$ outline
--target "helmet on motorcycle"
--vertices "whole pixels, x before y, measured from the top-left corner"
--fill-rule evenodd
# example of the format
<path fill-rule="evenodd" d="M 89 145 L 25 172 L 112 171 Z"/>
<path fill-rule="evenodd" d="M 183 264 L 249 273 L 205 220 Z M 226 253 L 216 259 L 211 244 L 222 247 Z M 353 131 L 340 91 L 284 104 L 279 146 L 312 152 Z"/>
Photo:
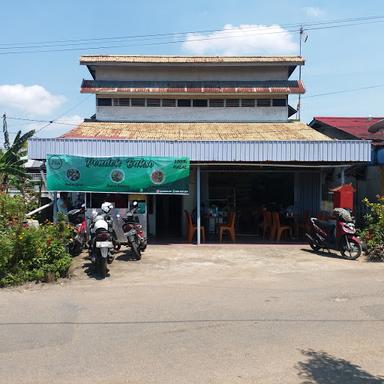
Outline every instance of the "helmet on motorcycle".
<path fill-rule="evenodd" d="M 112 203 L 108 202 L 104 202 L 101 206 L 101 210 L 105 213 L 107 214 L 111 211 L 113 207 Z"/>

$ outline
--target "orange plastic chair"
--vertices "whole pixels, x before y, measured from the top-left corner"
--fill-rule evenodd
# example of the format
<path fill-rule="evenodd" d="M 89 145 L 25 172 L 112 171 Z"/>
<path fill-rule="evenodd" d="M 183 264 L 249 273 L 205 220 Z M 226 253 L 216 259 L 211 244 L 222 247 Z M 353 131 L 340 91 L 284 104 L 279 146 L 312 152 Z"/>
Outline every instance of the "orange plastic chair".
<path fill-rule="evenodd" d="M 289 233 L 290 238 L 292 238 L 292 229 L 289 225 L 282 226 L 280 222 L 280 216 L 278 212 L 273 212 L 272 215 L 272 224 L 273 222 L 271 233 L 271 240 L 275 240 L 274 239 L 278 242 L 280 242 L 281 237 L 283 233 L 288 231 Z"/>
<path fill-rule="evenodd" d="M 261 230 L 263 235 L 263 238 L 264 240 L 268 232 L 272 230 L 272 215 L 270 211 L 264 211 L 263 214 L 263 221 L 259 226 Z"/>
<path fill-rule="evenodd" d="M 194 235 L 197 230 L 197 226 L 196 226 L 193 224 L 191 214 L 187 211 L 185 209 L 184 213 L 185 211 L 187 226 L 187 240 L 190 244 L 192 242 Z M 203 242 L 205 242 L 205 230 L 204 226 L 200 226 L 201 236 Z"/>
<path fill-rule="evenodd" d="M 236 214 L 233 212 L 229 212 L 228 217 L 228 222 L 227 224 L 223 224 L 219 226 L 219 240 L 221 244 L 222 242 L 223 235 L 226 231 L 227 232 L 231 240 L 231 241 L 235 242 L 236 237 L 235 234 L 235 222 Z"/>

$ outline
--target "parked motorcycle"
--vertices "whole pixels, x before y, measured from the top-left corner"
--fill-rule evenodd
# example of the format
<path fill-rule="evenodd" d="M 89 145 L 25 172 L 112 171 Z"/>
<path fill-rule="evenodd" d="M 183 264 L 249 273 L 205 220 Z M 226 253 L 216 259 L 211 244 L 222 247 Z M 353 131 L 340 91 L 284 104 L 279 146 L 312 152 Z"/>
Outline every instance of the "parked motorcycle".
<path fill-rule="evenodd" d="M 108 214 L 112 208 L 112 203 L 103 203 L 101 208 L 103 213 L 99 214 L 95 211 L 92 214 L 90 229 L 90 235 L 91 237 L 89 242 L 90 258 L 95 267 L 97 272 L 104 278 L 105 278 L 108 272 L 107 264 L 111 264 L 114 259 L 112 252 L 115 247 L 114 240 L 112 223 Z"/>
<path fill-rule="evenodd" d="M 144 252 L 147 246 L 147 238 L 146 238 L 143 230 L 143 226 L 139 223 L 139 219 L 137 214 L 138 204 L 135 200 L 132 204 L 132 209 L 127 213 L 127 217 L 123 219 L 123 229 L 124 233 L 127 238 L 127 243 L 133 252 L 137 261 L 141 259 L 141 253 Z"/>
<path fill-rule="evenodd" d="M 310 232 L 305 234 L 312 250 L 317 251 L 321 249 L 326 249 L 330 252 L 330 249 L 339 251 L 344 258 L 351 260 L 357 259 L 362 254 L 362 245 L 360 240 L 356 235 L 356 230 L 354 222 L 349 212 L 344 209 L 335 209 L 333 213 L 336 219 L 336 223 L 332 223 L 327 221 L 323 221 L 316 218 L 310 218 Z"/>
<path fill-rule="evenodd" d="M 71 256 L 78 256 L 86 246 L 87 235 L 86 230 L 85 205 L 83 205 L 78 209 L 74 209 L 68 212 L 68 222 L 73 225 L 73 229 L 72 236 L 69 242 L 68 246 L 68 250 Z"/>

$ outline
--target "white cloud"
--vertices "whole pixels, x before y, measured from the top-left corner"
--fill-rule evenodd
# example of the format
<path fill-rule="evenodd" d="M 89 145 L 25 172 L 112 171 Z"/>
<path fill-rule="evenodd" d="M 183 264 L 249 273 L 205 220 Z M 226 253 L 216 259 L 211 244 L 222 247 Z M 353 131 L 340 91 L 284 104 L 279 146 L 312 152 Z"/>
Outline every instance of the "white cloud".
<path fill-rule="evenodd" d="M 326 12 L 318 7 L 304 7 L 303 9 L 305 13 L 308 17 L 311 17 L 315 18 L 323 16 L 325 13 Z"/>
<path fill-rule="evenodd" d="M 54 95 L 48 91 L 43 87 L 39 85 L 26 86 L 22 84 L 15 84 L 13 85 L 0 85 L 0 107 L 7 112 L 9 109 L 26 113 L 30 113 L 36 115 L 48 115 L 65 102 L 65 96 Z"/>
<path fill-rule="evenodd" d="M 206 34 L 192 33 L 188 34 L 186 40 L 182 43 L 182 48 L 189 53 L 201 55 L 205 54 L 222 55 L 245 55 L 243 54 L 256 55 L 295 54 L 298 50 L 298 45 L 294 40 L 295 37 L 289 32 L 278 25 L 272 25 L 268 26 L 262 25 L 243 25 L 235 26 L 228 24 L 220 31 Z"/>

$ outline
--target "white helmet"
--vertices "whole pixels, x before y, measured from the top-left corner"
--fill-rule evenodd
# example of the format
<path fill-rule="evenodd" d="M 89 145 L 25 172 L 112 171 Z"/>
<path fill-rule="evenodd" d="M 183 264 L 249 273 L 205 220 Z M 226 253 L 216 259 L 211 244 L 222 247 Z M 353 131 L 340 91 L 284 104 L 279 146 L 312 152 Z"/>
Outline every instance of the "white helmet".
<path fill-rule="evenodd" d="M 101 210 L 105 213 L 107 214 L 111 211 L 113 207 L 112 203 L 108 202 L 104 202 L 101 206 Z"/>
<path fill-rule="evenodd" d="M 108 230 L 108 224 L 105 220 L 100 217 L 100 218 L 98 221 L 96 217 L 96 221 L 94 225 L 94 231 L 98 231 L 96 230 L 101 229 Z"/>

